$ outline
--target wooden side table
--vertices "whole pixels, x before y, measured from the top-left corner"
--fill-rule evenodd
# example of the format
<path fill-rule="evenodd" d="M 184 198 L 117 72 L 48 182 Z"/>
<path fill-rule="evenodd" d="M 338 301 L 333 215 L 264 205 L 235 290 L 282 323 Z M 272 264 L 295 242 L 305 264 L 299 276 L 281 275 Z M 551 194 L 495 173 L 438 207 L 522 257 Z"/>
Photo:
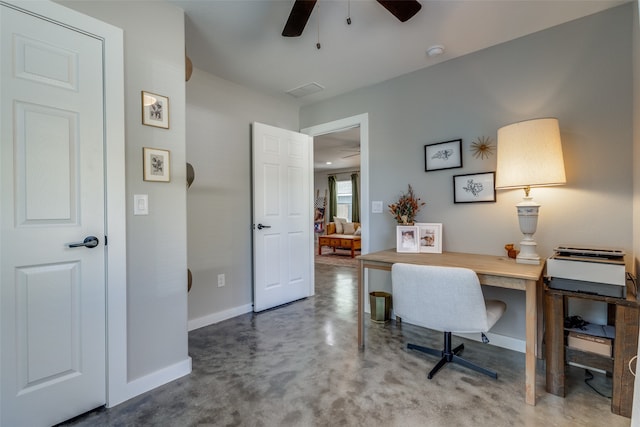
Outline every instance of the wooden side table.
<path fill-rule="evenodd" d="M 629 291 L 626 299 L 587 294 L 553 289 L 545 287 L 545 330 L 546 384 L 547 392 L 564 397 L 565 393 L 565 362 L 573 362 L 603 370 L 612 374 L 613 388 L 611 403 L 611 412 L 627 417 L 631 417 L 633 400 L 634 378 L 628 368 L 629 361 L 636 355 L 638 344 L 640 306 L 635 296 Z M 613 356 L 609 357 L 568 347 L 565 347 L 564 318 L 565 302 L 566 298 L 576 298 L 609 303 L 609 312 L 613 312 L 615 328 L 615 334 Z"/>

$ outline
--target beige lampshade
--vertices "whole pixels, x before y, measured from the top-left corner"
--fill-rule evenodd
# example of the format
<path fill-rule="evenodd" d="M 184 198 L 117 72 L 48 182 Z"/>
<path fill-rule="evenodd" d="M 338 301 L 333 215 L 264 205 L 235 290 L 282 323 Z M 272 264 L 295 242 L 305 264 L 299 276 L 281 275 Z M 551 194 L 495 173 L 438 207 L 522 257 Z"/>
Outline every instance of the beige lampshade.
<path fill-rule="evenodd" d="M 554 118 L 542 118 L 515 123 L 503 127 L 498 130 L 496 183 L 496 189 L 518 188 L 565 184 L 566 180 L 558 120 Z"/>

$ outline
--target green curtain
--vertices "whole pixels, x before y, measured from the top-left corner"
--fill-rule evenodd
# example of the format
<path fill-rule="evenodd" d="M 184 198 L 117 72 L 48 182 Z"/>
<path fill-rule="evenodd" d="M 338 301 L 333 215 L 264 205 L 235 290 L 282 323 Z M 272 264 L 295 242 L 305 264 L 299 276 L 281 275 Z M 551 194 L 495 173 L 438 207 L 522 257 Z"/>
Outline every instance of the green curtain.
<path fill-rule="evenodd" d="M 329 222 L 333 221 L 333 217 L 337 214 L 337 182 L 335 176 L 328 176 L 329 200 L 329 217 L 328 215 Z"/>
<path fill-rule="evenodd" d="M 352 191 L 352 222 L 360 222 L 360 207 L 358 177 L 358 173 L 354 173 L 351 175 Z"/>

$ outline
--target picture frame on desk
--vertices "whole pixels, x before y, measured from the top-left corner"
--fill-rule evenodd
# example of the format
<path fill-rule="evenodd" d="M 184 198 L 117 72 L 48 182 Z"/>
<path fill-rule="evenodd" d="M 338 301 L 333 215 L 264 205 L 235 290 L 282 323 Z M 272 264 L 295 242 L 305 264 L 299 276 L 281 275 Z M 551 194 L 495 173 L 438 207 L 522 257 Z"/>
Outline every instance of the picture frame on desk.
<path fill-rule="evenodd" d="M 414 225 L 410 226 L 400 225 L 396 227 L 396 241 L 397 239 L 396 248 L 397 253 L 419 253 L 419 231 L 418 227 Z"/>
<path fill-rule="evenodd" d="M 416 223 L 415 226 L 418 227 L 419 237 L 419 252 L 424 253 L 442 253 L 442 223 Z"/>
<path fill-rule="evenodd" d="M 454 140 L 431 144 L 425 145 L 424 149 L 425 153 L 425 172 L 448 169 L 458 168 L 462 168 L 462 138 Z"/>

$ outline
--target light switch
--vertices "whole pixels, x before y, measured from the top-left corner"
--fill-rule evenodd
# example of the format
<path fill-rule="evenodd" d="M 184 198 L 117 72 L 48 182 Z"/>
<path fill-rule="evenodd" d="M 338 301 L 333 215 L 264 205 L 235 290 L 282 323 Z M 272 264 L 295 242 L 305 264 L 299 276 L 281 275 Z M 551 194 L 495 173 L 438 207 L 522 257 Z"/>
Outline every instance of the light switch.
<path fill-rule="evenodd" d="M 381 201 L 372 201 L 372 213 L 382 213 L 383 209 L 383 202 Z"/>
<path fill-rule="evenodd" d="M 148 205 L 148 197 L 147 193 L 142 195 L 134 195 L 134 215 L 147 215 L 149 214 Z"/>

